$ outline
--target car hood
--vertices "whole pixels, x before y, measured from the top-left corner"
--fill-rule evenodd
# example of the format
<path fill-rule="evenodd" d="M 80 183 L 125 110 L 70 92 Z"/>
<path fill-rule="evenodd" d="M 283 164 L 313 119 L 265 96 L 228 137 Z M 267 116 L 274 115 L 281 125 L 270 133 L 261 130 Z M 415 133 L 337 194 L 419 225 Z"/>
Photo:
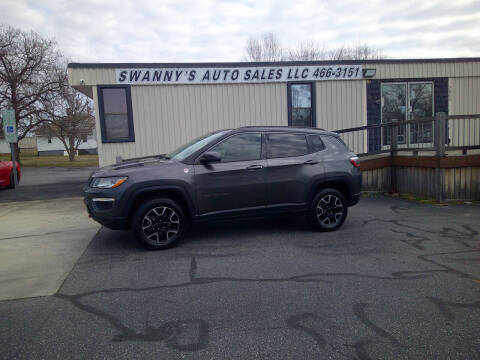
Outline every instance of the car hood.
<path fill-rule="evenodd" d="M 150 158 L 145 158 L 134 160 L 126 160 L 119 164 L 115 164 L 103 167 L 95 171 L 91 175 L 91 177 L 97 177 L 120 176 L 127 176 L 132 173 L 136 173 L 146 171 L 150 171 L 155 168 L 164 167 L 168 167 L 178 165 L 177 161 L 176 161 L 152 157 Z"/>

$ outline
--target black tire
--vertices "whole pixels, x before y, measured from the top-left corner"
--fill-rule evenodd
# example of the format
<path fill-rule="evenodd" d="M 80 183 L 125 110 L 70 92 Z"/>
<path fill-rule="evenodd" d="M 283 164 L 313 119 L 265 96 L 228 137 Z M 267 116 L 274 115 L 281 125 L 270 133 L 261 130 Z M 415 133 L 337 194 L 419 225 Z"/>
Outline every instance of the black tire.
<path fill-rule="evenodd" d="M 15 187 L 14 178 L 14 174 L 12 170 L 12 173 L 10 175 L 10 183 L 7 187 L 7 188 L 12 189 Z"/>
<path fill-rule="evenodd" d="M 348 212 L 347 202 L 344 195 L 338 190 L 330 188 L 320 190 L 313 199 L 310 208 L 308 216 L 310 222 L 317 231 L 323 231 L 325 232 L 337 230 L 344 222 L 347 216 Z"/>
<path fill-rule="evenodd" d="M 145 202 L 139 206 L 134 215 L 133 222 L 133 229 L 138 240 L 148 249 L 155 250 L 166 249 L 176 245 L 186 231 L 187 227 L 187 219 L 184 211 L 180 205 L 173 200 L 166 198 L 157 198 Z"/>

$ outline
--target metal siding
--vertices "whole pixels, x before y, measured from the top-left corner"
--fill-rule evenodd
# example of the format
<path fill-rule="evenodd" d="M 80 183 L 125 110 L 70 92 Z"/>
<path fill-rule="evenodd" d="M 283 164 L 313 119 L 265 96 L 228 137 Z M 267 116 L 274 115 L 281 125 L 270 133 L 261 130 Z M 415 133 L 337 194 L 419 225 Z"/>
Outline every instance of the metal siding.
<path fill-rule="evenodd" d="M 316 82 L 316 111 L 317 127 L 329 130 L 335 130 L 366 125 L 366 80 L 358 81 L 330 81 Z M 343 138 L 346 143 L 354 152 L 361 153 L 366 152 L 367 143 L 363 132 L 348 133 Z"/>
<path fill-rule="evenodd" d="M 446 63 L 424 62 L 426 63 L 382 64 L 365 65 L 364 67 L 376 68 L 376 74 L 375 79 L 415 78 L 436 77 L 455 77 L 476 76 L 480 76 L 480 62 L 456 62 Z"/>
<path fill-rule="evenodd" d="M 480 83 L 480 77 L 461 77 L 457 78 L 449 78 L 449 114 L 453 115 L 476 114 L 480 114 L 480 103 L 479 99 Z M 480 136 L 480 119 L 461 119 L 459 120 L 453 120 L 449 121 L 449 136 L 452 146 L 469 145 L 476 145 Z"/>
<path fill-rule="evenodd" d="M 287 125 L 287 98 L 286 83 L 264 83 L 258 84 L 172 85 L 148 86 L 132 86 L 132 99 L 136 143 L 103 144 L 99 141 L 99 156 L 101 165 L 113 163 L 117 154 L 125 158 L 169 151 L 183 143 L 210 130 L 251 125 Z M 439 77 L 449 77 L 449 114 L 480 113 L 480 103 L 477 99 L 480 88 L 480 62 L 426 63 L 403 63 L 373 64 L 364 66 L 378 69 L 374 79 L 381 79 Z M 330 81 L 316 82 L 316 110 L 317 126 L 331 130 L 366 125 L 366 80 Z M 71 85 L 78 86 L 81 79 L 85 80 L 85 85 L 92 85 L 95 104 L 97 97 L 95 84 L 115 84 L 115 70 L 111 68 L 68 68 Z M 476 137 L 480 135 L 480 120 L 469 120 L 464 131 L 457 123 L 457 136 L 468 132 L 469 142 L 474 142 Z M 347 144 L 357 152 L 366 152 L 367 139 L 359 134 L 348 135 Z M 97 129 L 99 130 L 98 113 L 96 108 Z M 97 131 L 97 140 L 101 137 L 100 131 Z"/>
<path fill-rule="evenodd" d="M 131 86 L 133 115 L 136 143 L 113 143 L 99 144 L 99 156 L 102 166 L 114 163 L 117 155 L 128 158 L 168 152 L 188 141 L 203 134 L 214 130 L 252 125 L 287 125 L 286 83 L 276 83 L 274 84 L 250 84 L 204 85 L 155 86 Z M 98 130 L 99 128 L 99 114 L 96 106 L 95 115 Z M 97 101 L 97 93 L 95 88 L 93 100 Z M 96 136 L 100 137 L 100 130 Z"/>

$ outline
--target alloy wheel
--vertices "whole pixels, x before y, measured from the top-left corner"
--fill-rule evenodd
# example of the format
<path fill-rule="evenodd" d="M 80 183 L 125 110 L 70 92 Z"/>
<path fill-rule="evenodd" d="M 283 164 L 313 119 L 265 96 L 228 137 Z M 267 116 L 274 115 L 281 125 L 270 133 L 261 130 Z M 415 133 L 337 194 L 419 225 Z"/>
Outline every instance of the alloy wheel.
<path fill-rule="evenodd" d="M 335 195 L 330 194 L 326 194 L 319 200 L 316 209 L 316 215 L 319 223 L 324 226 L 329 227 L 335 227 L 342 219 L 344 211 L 344 206 L 341 199 Z"/>
<path fill-rule="evenodd" d="M 142 229 L 143 233 L 148 240 L 153 242 L 156 244 L 162 244 L 166 243 L 176 236 L 180 229 L 180 218 L 175 210 L 167 206 L 159 206 L 151 209 L 145 214 L 142 220 Z"/>

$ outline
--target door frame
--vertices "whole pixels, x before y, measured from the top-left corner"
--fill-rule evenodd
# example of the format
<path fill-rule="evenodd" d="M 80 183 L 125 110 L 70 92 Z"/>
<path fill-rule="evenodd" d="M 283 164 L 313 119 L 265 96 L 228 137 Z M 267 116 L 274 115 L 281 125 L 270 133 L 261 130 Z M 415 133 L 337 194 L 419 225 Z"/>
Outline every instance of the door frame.
<path fill-rule="evenodd" d="M 309 84 L 311 88 L 311 106 L 312 120 L 312 124 L 311 128 L 317 128 L 316 117 L 316 81 L 293 81 L 291 82 L 287 82 L 287 104 L 288 126 L 292 126 L 292 104 L 291 85 L 302 85 Z"/>
<path fill-rule="evenodd" d="M 435 102 L 435 94 L 434 92 L 435 84 L 433 80 L 415 80 L 411 81 L 382 81 L 380 85 L 381 108 L 380 111 L 380 123 L 383 124 L 383 108 L 384 104 L 383 95 L 383 85 L 405 85 L 406 92 L 405 97 L 406 102 L 405 105 L 405 118 L 398 121 L 403 121 L 410 120 L 410 84 L 431 84 L 432 90 L 432 117 L 434 116 Z M 397 144 L 399 148 L 408 148 L 412 144 L 425 144 L 432 145 L 434 136 L 433 132 L 434 130 L 432 124 L 432 142 L 426 143 L 421 143 L 417 142 L 413 143 L 410 136 L 411 132 L 411 124 L 405 124 L 405 142 L 399 142 L 397 138 Z M 386 149 L 389 145 L 384 145 L 384 131 L 381 131 L 380 135 L 381 137 L 381 145 L 382 149 Z"/>

